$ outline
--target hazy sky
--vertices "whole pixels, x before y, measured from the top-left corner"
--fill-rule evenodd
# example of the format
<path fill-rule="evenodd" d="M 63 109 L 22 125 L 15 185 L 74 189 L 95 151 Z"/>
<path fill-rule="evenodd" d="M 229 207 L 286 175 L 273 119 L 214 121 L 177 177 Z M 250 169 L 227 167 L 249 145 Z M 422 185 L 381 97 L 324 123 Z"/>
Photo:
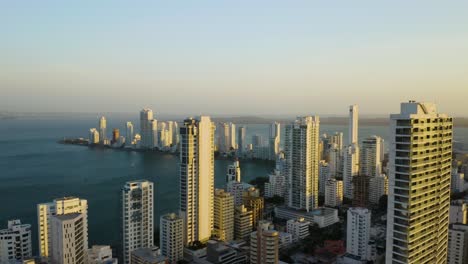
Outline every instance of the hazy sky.
<path fill-rule="evenodd" d="M 273 0 L 199 1 L 128 1 L 102 0 L 58 1 L 0 1 L 0 110 L 20 111 L 123 112 L 137 111 L 147 105 L 158 113 L 189 114 L 258 114 L 265 115 L 315 113 L 320 114 L 347 114 L 347 105 L 358 103 L 362 114 L 385 114 L 398 111 L 400 101 L 412 99 L 437 102 L 441 111 L 460 116 L 468 116 L 468 1 L 313 1 Z"/>

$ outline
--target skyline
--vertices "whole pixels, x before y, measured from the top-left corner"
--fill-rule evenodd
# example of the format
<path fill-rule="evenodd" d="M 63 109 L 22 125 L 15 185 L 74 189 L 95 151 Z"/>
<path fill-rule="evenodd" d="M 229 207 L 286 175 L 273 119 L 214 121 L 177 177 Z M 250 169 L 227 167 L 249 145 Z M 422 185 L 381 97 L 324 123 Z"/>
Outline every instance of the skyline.
<path fill-rule="evenodd" d="M 468 65 L 468 19 L 465 15 L 468 3 L 425 1 L 381 3 L 367 2 L 339 4 L 298 1 L 293 4 L 277 1 L 222 3 L 207 1 L 176 3 L 157 2 L 117 3 L 109 1 L 70 3 L 58 3 L 51 1 L 29 2 L 27 7 L 15 2 L 0 3 L 0 18 L 4 39 L 0 44 L 0 71 L 1 111 L 25 112 L 135 112 L 144 106 L 174 114 L 261 115 L 281 114 L 293 116 L 302 113 L 346 115 L 343 105 L 359 104 L 363 114 L 384 115 L 398 112 L 398 102 L 412 100 L 437 103 L 442 111 L 455 116 L 466 116 L 463 106 L 468 95 L 468 78 L 464 72 Z"/>

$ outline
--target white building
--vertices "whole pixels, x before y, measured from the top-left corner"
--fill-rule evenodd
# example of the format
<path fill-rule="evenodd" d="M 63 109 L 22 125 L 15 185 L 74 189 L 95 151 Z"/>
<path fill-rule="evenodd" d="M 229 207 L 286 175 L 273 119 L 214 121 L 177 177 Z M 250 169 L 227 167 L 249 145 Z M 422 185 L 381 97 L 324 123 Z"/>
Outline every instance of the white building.
<path fill-rule="evenodd" d="M 157 131 L 158 127 L 158 122 L 154 119 L 152 110 L 148 108 L 146 108 L 140 111 L 140 131 L 141 139 L 140 146 L 145 149 L 152 149 L 158 146 L 158 135 Z"/>
<path fill-rule="evenodd" d="M 309 227 L 312 223 L 308 221 L 303 218 L 298 218 L 296 219 L 291 219 L 287 221 L 286 230 L 286 232 L 291 234 L 293 242 L 297 242 L 297 241 L 305 238 L 305 237 L 309 236 Z"/>
<path fill-rule="evenodd" d="M 359 166 L 361 175 L 365 175 L 370 177 L 374 177 L 379 176 L 382 172 L 382 164 L 383 156 L 382 156 L 384 144 L 382 138 L 374 135 L 363 140 L 360 149 L 360 162 Z"/>
<path fill-rule="evenodd" d="M 154 209 L 153 202 L 154 198 L 153 183 L 145 180 L 127 182 L 122 189 L 122 224 L 123 228 L 122 232 L 123 236 L 123 260 L 124 264 L 130 263 L 131 252 L 139 248 L 148 247 L 153 247 L 154 243 L 153 239 L 154 233 L 154 228 L 153 224 L 154 220 Z"/>
<path fill-rule="evenodd" d="M 219 123 L 217 128 L 218 140 L 218 151 L 221 153 L 228 153 L 230 149 L 231 144 L 230 135 L 230 127 L 228 123 Z"/>
<path fill-rule="evenodd" d="M 263 220 L 258 223 L 257 231 L 251 233 L 250 238 L 250 264 L 274 264 L 278 263 L 279 255 L 279 232 L 275 231 L 272 223 L 268 221 Z"/>
<path fill-rule="evenodd" d="M 330 167 L 328 163 L 324 160 L 320 160 L 319 167 L 319 194 L 321 195 L 325 195 L 325 190 L 326 182 L 331 178 L 335 178 L 335 175 L 331 176 L 330 173 Z"/>
<path fill-rule="evenodd" d="M 99 133 L 96 128 L 92 128 L 89 130 L 89 134 L 88 141 L 89 139 L 89 144 L 98 144 L 100 142 Z"/>
<path fill-rule="evenodd" d="M 172 213 L 161 216 L 160 221 L 160 242 L 161 254 L 168 258 L 170 263 L 176 263 L 178 261 L 183 259 L 183 241 L 184 237 L 183 234 L 184 232 L 183 219 L 179 217 L 176 214 Z"/>
<path fill-rule="evenodd" d="M 84 264 L 88 261 L 87 257 L 88 243 L 87 230 L 88 232 L 87 223 L 87 216 L 86 214 L 75 212 L 77 213 L 58 214 L 50 216 L 51 236 L 51 253 L 49 258 L 51 263 L 69 263 Z"/>
<path fill-rule="evenodd" d="M 354 207 L 348 208 L 347 217 L 347 234 L 346 247 L 347 253 L 358 256 L 362 259 L 367 259 L 368 255 L 368 246 L 370 238 L 371 213 L 368 209 L 364 208 Z"/>
<path fill-rule="evenodd" d="M 93 245 L 92 248 L 88 249 L 88 264 L 118 264 L 118 259 L 112 257 L 112 250 L 110 246 L 106 245 Z"/>
<path fill-rule="evenodd" d="M 32 255 L 31 232 L 31 225 L 27 224 L 21 224 L 21 220 L 10 220 L 8 222 L 7 229 L 0 230 L 0 263 L 7 263 L 10 261 L 19 261 L 29 259 Z"/>
<path fill-rule="evenodd" d="M 283 197 L 285 196 L 286 188 L 286 180 L 284 176 L 285 175 L 282 175 L 278 169 L 276 169 L 270 174 L 269 175 L 269 181 L 265 183 L 265 192 L 264 196 L 268 198 L 270 198 L 276 196 Z"/>
<path fill-rule="evenodd" d="M 319 228 L 323 228 L 334 224 L 339 222 L 338 210 L 334 208 L 323 207 L 315 209 L 311 211 L 307 212 L 303 210 L 298 210 L 284 206 L 277 206 L 274 210 L 276 217 L 280 219 L 287 220 L 300 218 L 304 218 L 307 221 L 317 224 Z"/>
<path fill-rule="evenodd" d="M 225 241 L 230 241 L 234 240 L 234 197 L 228 192 L 226 192 L 222 189 L 216 189 L 214 199 L 214 228 L 213 232 L 220 240 Z"/>
<path fill-rule="evenodd" d="M 457 168 L 455 168 L 452 170 L 451 179 L 451 191 L 454 192 L 462 192 L 465 190 L 465 186 L 464 173 L 462 173 L 458 172 Z"/>
<path fill-rule="evenodd" d="M 214 133 L 215 127 L 208 116 L 202 116 L 199 120 L 191 118 L 184 120 L 184 126 L 180 128 L 181 141 L 180 160 L 180 208 L 179 215 L 184 221 L 184 226 L 185 233 L 184 244 L 187 245 L 197 241 L 205 242 L 210 238 L 213 227 L 214 181 Z"/>
<path fill-rule="evenodd" d="M 100 142 L 104 142 L 107 138 L 107 125 L 106 118 L 103 116 L 102 116 L 99 121 L 99 136 Z"/>
<path fill-rule="evenodd" d="M 134 137 L 134 127 L 132 123 L 131 122 L 127 122 L 126 125 L 126 130 L 125 141 L 126 147 L 131 147 L 133 145 Z"/>
<path fill-rule="evenodd" d="M 468 207 L 467 203 L 463 200 L 454 200 L 450 202 L 449 217 L 449 223 L 455 223 L 468 224 L 467 218 L 468 216 Z"/>
<path fill-rule="evenodd" d="M 229 139 L 230 143 L 229 145 L 230 149 L 236 150 L 237 149 L 236 136 L 236 125 L 233 123 L 229 123 Z"/>
<path fill-rule="evenodd" d="M 335 179 L 330 179 L 326 181 L 325 194 L 325 201 L 324 205 L 327 206 L 332 207 L 336 207 L 341 205 L 343 201 L 343 181 L 339 181 Z"/>
<path fill-rule="evenodd" d="M 76 220 L 82 221 L 83 227 L 83 233 L 81 237 L 85 250 L 89 249 L 88 248 L 87 215 L 87 200 L 81 199 L 74 197 L 63 197 L 65 198 L 56 199 L 52 202 L 39 204 L 37 205 L 38 227 L 39 255 L 44 258 L 52 260 L 53 239 L 52 226 L 52 217 L 60 215 L 66 215 L 70 214 L 74 215 L 78 214 L 82 216 L 81 218 Z"/>
<path fill-rule="evenodd" d="M 281 133 L 280 131 L 281 127 L 280 123 L 276 122 L 274 122 L 274 123 L 270 125 L 270 135 L 269 139 L 270 155 L 269 159 L 272 160 L 276 160 L 278 153 L 279 155 L 280 149 L 280 138 Z"/>
<path fill-rule="evenodd" d="M 386 246 L 386 263 L 446 263 L 447 257 L 451 170 L 452 160 L 452 118 L 444 114 L 438 114 L 435 104 L 411 102 L 401 103 L 401 114 L 391 115 L 390 127 L 389 178 L 389 185 Z"/>
<path fill-rule="evenodd" d="M 343 147 L 344 146 L 343 141 L 343 133 L 341 132 L 335 132 L 331 137 L 330 135 L 329 143 L 330 147 L 332 145 L 336 145 L 336 148 L 341 150 Z"/>
<path fill-rule="evenodd" d="M 299 118 L 286 128 L 285 145 L 286 170 L 287 188 L 286 202 L 288 206 L 297 209 L 303 209 L 310 211 L 318 206 L 318 202 L 319 188 L 318 184 L 319 176 L 319 117 L 313 116 Z"/>
<path fill-rule="evenodd" d="M 293 238 L 292 234 L 285 232 L 278 232 L 278 243 L 279 249 L 285 248 L 293 243 Z"/>
<path fill-rule="evenodd" d="M 448 253 L 447 264 L 466 264 L 468 260 L 468 225 L 464 224 L 452 224 L 449 226 L 448 243 Z"/>
<path fill-rule="evenodd" d="M 349 109 L 349 135 L 348 146 L 344 148 L 343 157 L 343 177 L 344 197 L 351 199 L 353 198 L 353 177 L 359 175 L 359 157 L 358 134 L 358 105 L 352 105 Z"/>
<path fill-rule="evenodd" d="M 381 197 L 381 196 L 389 194 L 388 193 L 388 178 L 386 175 L 382 174 L 374 177 L 371 177 L 369 181 L 369 200 L 371 204 L 378 204 Z"/>
<path fill-rule="evenodd" d="M 241 175 L 240 164 L 238 160 L 234 161 L 232 165 L 228 165 L 227 173 L 227 177 L 226 182 L 228 183 L 232 181 L 240 182 L 241 180 Z"/>

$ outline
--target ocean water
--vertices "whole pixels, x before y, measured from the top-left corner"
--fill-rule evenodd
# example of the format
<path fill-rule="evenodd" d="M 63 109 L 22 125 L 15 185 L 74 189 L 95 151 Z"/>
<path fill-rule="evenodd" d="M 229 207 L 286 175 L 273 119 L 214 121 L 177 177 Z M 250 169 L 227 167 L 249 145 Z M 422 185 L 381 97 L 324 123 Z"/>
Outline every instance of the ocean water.
<path fill-rule="evenodd" d="M 160 215 L 171 212 L 178 212 L 178 157 L 169 154 L 129 152 L 106 149 L 91 149 L 83 146 L 63 145 L 55 142 L 64 137 L 86 137 L 89 128 L 97 126 L 97 119 L 83 118 L 57 119 L 43 119 L 34 119 L 0 120 L 0 229 L 6 227 L 7 219 L 21 219 L 23 223 L 32 224 L 34 253 L 37 254 L 37 230 L 36 207 L 38 203 L 48 202 L 56 198 L 66 196 L 76 196 L 88 200 L 89 245 L 100 244 L 109 244 L 116 248 L 120 246 L 120 190 L 126 181 L 138 179 L 147 179 L 155 182 L 155 224 L 158 225 Z M 266 176 L 273 169 L 270 163 L 252 162 L 241 162 L 242 179 L 247 182 L 255 177 Z M 215 160 L 215 184 L 218 188 L 224 186 L 225 173 L 230 161 L 224 160 Z M 360 128 L 360 136 L 364 137 L 375 134 L 387 138 L 389 128 L 382 126 Z M 247 142 L 250 142 L 253 134 L 269 135 L 268 125 L 247 125 Z M 346 138 L 347 126 L 333 126 L 321 125 L 321 133 L 344 132 Z M 468 143 L 468 128 L 455 129 L 455 139 Z M 108 120 L 108 128 L 117 127 L 122 130 L 126 120 Z"/>

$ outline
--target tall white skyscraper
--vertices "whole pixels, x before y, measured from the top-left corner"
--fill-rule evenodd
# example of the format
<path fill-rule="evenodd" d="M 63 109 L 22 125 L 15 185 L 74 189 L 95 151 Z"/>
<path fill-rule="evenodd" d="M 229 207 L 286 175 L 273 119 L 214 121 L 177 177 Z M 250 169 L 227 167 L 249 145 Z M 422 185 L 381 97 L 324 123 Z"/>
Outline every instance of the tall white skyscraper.
<path fill-rule="evenodd" d="M 349 145 L 344 148 L 343 155 L 343 177 L 344 193 L 344 197 L 351 199 L 353 198 L 353 178 L 359 174 L 359 157 L 358 132 L 358 105 L 352 105 L 349 109 Z"/>
<path fill-rule="evenodd" d="M 97 128 L 91 128 L 89 131 L 89 136 L 88 140 L 89 144 L 98 144 L 100 142 L 99 133 L 96 129 Z"/>
<path fill-rule="evenodd" d="M 368 249 L 370 237 L 371 217 L 371 213 L 368 209 L 364 208 L 356 207 L 350 207 L 347 212 L 347 234 L 346 247 L 347 253 L 357 256 L 361 258 L 361 260 L 366 260 L 368 255 Z"/>
<path fill-rule="evenodd" d="M 184 245 L 192 244 L 195 241 L 206 241 L 210 238 L 213 227 L 214 184 L 214 133 L 215 127 L 208 116 L 203 116 L 199 119 L 187 118 L 184 122 L 184 126 L 180 128 L 181 141 L 180 160 L 180 217 L 184 219 L 185 232 Z"/>
<path fill-rule="evenodd" d="M 330 135 L 329 144 L 330 145 L 336 144 L 336 145 L 338 149 L 342 149 L 344 145 L 343 142 L 343 133 L 341 132 L 335 132 L 331 137 Z"/>
<path fill-rule="evenodd" d="M 126 134 L 125 145 L 127 146 L 131 146 L 134 138 L 134 128 L 132 123 L 131 122 L 127 122 L 126 125 Z"/>
<path fill-rule="evenodd" d="M 107 125 L 106 118 L 103 116 L 102 116 L 99 121 L 99 138 L 101 142 L 105 142 L 103 141 L 107 139 L 107 137 L 106 132 L 107 134 L 106 128 L 107 130 Z"/>
<path fill-rule="evenodd" d="M 288 206 L 297 209 L 304 209 L 308 211 L 318 207 L 318 196 L 319 188 L 318 184 L 319 176 L 319 116 L 313 116 L 299 118 L 286 128 L 285 147 L 287 190 L 287 194 L 286 198 Z"/>
<path fill-rule="evenodd" d="M 184 232 L 183 219 L 179 217 L 176 214 L 172 213 L 161 216 L 160 221 L 160 242 L 161 254 L 167 257 L 170 263 L 176 263 L 178 261 L 183 259 L 183 234 Z"/>
<path fill-rule="evenodd" d="M 229 133 L 230 149 L 237 149 L 236 136 L 236 125 L 233 123 L 229 123 Z"/>
<path fill-rule="evenodd" d="M 276 160 L 278 153 L 279 155 L 280 147 L 280 127 L 281 127 L 280 123 L 276 122 L 270 125 L 270 139 L 269 143 L 270 151 L 270 160 Z"/>
<path fill-rule="evenodd" d="M 154 243 L 153 239 L 154 233 L 153 218 L 154 220 L 154 208 L 153 204 L 154 190 L 152 182 L 145 180 L 127 182 L 122 189 L 122 223 L 123 260 L 125 264 L 130 263 L 131 253 L 133 251 L 140 248 L 149 248 L 153 247 Z"/>
<path fill-rule="evenodd" d="M 22 260 L 32 257 L 31 230 L 31 225 L 27 224 L 21 224 L 21 220 L 12 220 L 8 222 L 7 229 L 0 230 L 0 263 L 9 263 L 9 261 Z"/>
<path fill-rule="evenodd" d="M 227 241 L 232 241 L 234 238 L 234 197 L 230 193 L 226 192 L 222 189 L 216 189 L 214 199 L 214 233 L 220 240 Z"/>
<path fill-rule="evenodd" d="M 326 182 L 329 180 L 327 179 L 335 178 L 333 174 L 333 176 L 331 176 L 330 169 L 330 165 L 324 160 L 320 160 L 319 167 L 319 194 L 321 195 L 325 195 L 325 190 Z"/>
<path fill-rule="evenodd" d="M 157 130 L 158 126 L 157 125 L 157 120 L 154 119 L 152 110 L 148 108 L 146 108 L 140 111 L 140 129 L 141 141 L 140 143 L 142 148 L 148 149 L 152 149 L 158 145 L 157 138 L 158 140 Z"/>
<path fill-rule="evenodd" d="M 59 254 L 63 253 L 63 250 L 58 249 L 60 242 L 64 242 L 63 233 L 65 227 L 61 224 L 73 224 L 80 228 L 81 232 L 81 236 L 75 241 L 73 243 L 81 247 L 76 249 L 75 253 L 78 254 L 81 252 L 81 248 L 88 249 L 87 207 L 88 209 L 87 200 L 81 199 L 74 197 L 63 197 L 65 198 L 55 199 L 54 202 L 37 204 L 38 225 L 39 253 L 41 257 L 45 257 L 52 261 L 60 258 L 60 256 L 53 256 L 54 253 Z M 52 223 L 53 225 L 52 219 L 58 216 L 64 216 L 62 220 L 60 217 L 54 220 L 58 226 L 53 230 Z M 56 250 L 53 251 L 55 244 Z M 61 225 L 63 229 L 59 229 Z M 71 250 L 75 249 L 69 248 Z"/>
<path fill-rule="evenodd" d="M 439 114 L 435 104 L 410 101 L 409 103 L 401 103 L 401 113 L 392 115 L 390 121 L 389 184 L 387 227 L 386 263 L 447 263 L 447 254 L 450 197 L 450 183 L 452 159 L 452 118 L 444 114 Z"/>
<path fill-rule="evenodd" d="M 238 128 L 237 136 L 238 138 L 238 155 L 241 156 L 243 156 L 242 155 L 246 149 L 247 144 L 246 143 L 246 128 L 245 126 L 241 126 L 239 127 Z"/>
<path fill-rule="evenodd" d="M 372 136 L 363 140 L 360 149 L 360 162 L 359 167 L 361 175 L 365 175 L 371 177 L 379 176 L 382 172 L 382 163 L 383 157 L 381 156 L 383 152 L 383 139 L 377 136 Z"/>
<path fill-rule="evenodd" d="M 342 163 L 343 149 L 341 148 L 336 144 L 331 144 L 328 153 L 329 162 L 328 160 L 329 171 L 329 177 L 334 178 L 335 178 L 342 175 Z"/>

